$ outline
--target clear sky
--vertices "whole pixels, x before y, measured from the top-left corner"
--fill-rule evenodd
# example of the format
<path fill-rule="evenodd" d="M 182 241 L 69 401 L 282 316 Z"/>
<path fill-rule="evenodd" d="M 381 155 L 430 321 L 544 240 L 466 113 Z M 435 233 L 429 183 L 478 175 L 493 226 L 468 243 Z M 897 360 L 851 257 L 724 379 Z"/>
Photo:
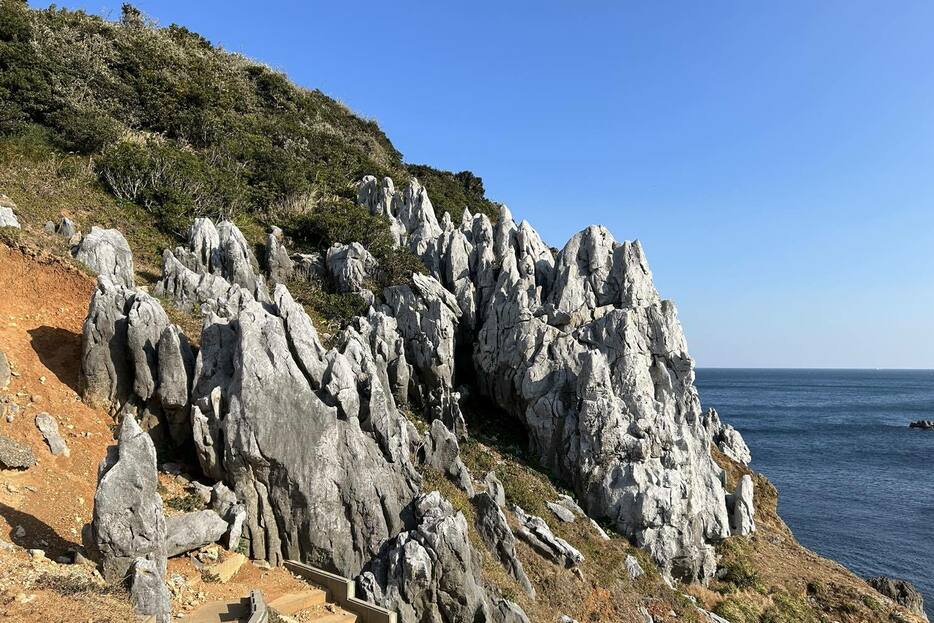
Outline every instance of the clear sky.
<path fill-rule="evenodd" d="M 380 124 L 408 161 L 455 170 L 470 169 L 483 178 L 489 195 L 535 225 L 549 244 L 561 247 L 570 235 L 591 223 L 603 223 L 620 239 L 641 239 L 662 295 L 676 301 L 692 353 L 700 366 L 825 367 L 934 367 L 934 35 L 934 3 L 928 1 L 636 2 L 296 2 L 137 0 L 136 5 L 163 25 L 178 22 L 224 46 L 281 69 L 299 84 L 319 88 Z M 119 17 L 120 2 L 108 0 L 66 1 L 58 4 Z"/>

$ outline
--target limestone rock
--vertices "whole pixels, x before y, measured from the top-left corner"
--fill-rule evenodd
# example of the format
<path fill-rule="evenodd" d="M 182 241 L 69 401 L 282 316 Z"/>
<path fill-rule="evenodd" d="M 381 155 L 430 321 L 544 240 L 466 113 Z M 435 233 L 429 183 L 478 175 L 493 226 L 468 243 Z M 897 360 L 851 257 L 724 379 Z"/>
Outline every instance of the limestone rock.
<path fill-rule="evenodd" d="M 185 335 L 174 325 L 168 325 L 163 330 L 157 345 L 158 374 L 156 395 L 166 416 L 170 434 L 176 445 L 181 445 L 191 438 L 190 407 L 189 399 L 193 377 L 195 361 L 191 347 Z"/>
<path fill-rule="evenodd" d="M 740 433 L 730 425 L 722 423 L 716 409 L 708 409 L 703 418 L 703 424 L 709 435 L 712 443 L 729 458 L 743 465 L 748 465 L 751 461 L 751 453 Z"/>
<path fill-rule="evenodd" d="M 444 474 L 469 495 L 473 495 L 473 487 L 469 472 L 459 455 L 459 446 L 456 438 L 440 420 L 434 420 L 431 425 L 429 433 L 425 440 L 425 448 L 426 464 L 434 468 Z"/>
<path fill-rule="evenodd" d="M 0 436 L 0 466 L 4 469 L 27 469 L 36 464 L 36 458 L 31 449 L 5 436 Z"/>
<path fill-rule="evenodd" d="M 9 385 L 11 378 L 11 370 L 7 356 L 1 349 L 0 351 L 0 390 L 6 389 Z"/>
<path fill-rule="evenodd" d="M 373 275 L 377 265 L 377 260 L 359 243 L 355 242 L 348 245 L 336 244 L 328 249 L 326 257 L 326 265 L 332 280 L 338 292 L 358 292 L 364 289 L 365 280 Z"/>
<path fill-rule="evenodd" d="M 288 253 L 283 241 L 283 234 L 281 229 L 277 227 L 273 227 L 267 236 L 265 254 L 265 267 L 266 273 L 272 283 L 285 283 L 290 277 L 293 270 L 293 261 Z"/>
<path fill-rule="evenodd" d="M 97 490 L 95 494 L 91 534 L 92 543 L 87 544 L 98 554 L 105 579 L 110 582 L 122 581 L 130 572 L 138 558 L 144 558 L 154 563 L 145 567 L 160 578 L 164 578 L 166 559 L 165 546 L 166 524 L 162 508 L 162 501 L 157 491 L 158 479 L 155 448 L 151 439 L 139 426 L 132 415 L 126 414 L 121 424 L 117 445 L 109 447 L 107 454 L 100 465 Z"/>
<path fill-rule="evenodd" d="M 484 481 L 487 487 L 487 491 L 492 498 L 500 508 L 505 508 L 506 504 L 505 490 L 502 484 L 496 476 L 495 472 L 491 471 L 487 475 Z"/>
<path fill-rule="evenodd" d="M 115 284 L 129 287 L 134 287 L 134 269 L 133 256 L 128 243 L 122 234 L 114 229 L 104 229 L 94 226 L 89 234 L 82 239 L 75 253 L 76 259 L 84 264 L 99 276 L 108 276 Z"/>
<path fill-rule="evenodd" d="M 910 582 L 881 576 L 867 579 L 870 585 L 880 593 L 891 599 L 903 607 L 927 620 L 927 617 L 924 609 L 923 596 Z"/>
<path fill-rule="evenodd" d="M 546 502 L 546 506 L 554 513 L 557 518 L 566 523 L 573 523 L 576 518 L 575 514 L 570 510 L 561 504 L 554 502 Z"/>
<path fill-rule="evenodd" d="M 293 274 L 307 281 L 313 282 L 324 280 L 327 274 L 327 270 L 324 259 L 320 253 L 307 253 L 309 254 L 296 253 L 291 256 L 293 270 Z"/>
<path fill-rule="evenodd" d="M 398 612 L 400 623 L 416 623 L 422 621 L 522 621 L 524 614 L 517 606 L 500 608 L 500 603 L 494 604 L 482 584 L 478 555 L 470 545 L 467 522 L 462 513 L 454 511 L 450 503 L 437 491 L 418 496 L 415 502 L 416 527 L 397 536 L 363 575 L 359 583 L 368 599 Z"/>
<path fill-rule="evenodd" d="M 734 492 L 726 502 L 731 512 L 731 533 L 735 535 L 747 535 L 755 531 L 753 495 L 754 484 L 751 477 L 747 474 L 742 476 Z"/>
<path fill-rule="evenodd" d="M 46 412 L 41 412 L 35 416 L 35 424 L 42 434 L 53 455 L 69 457 L 70 451 L 66 443 L 59 433 L 57 420 Z"/>
<path fill-rule="evenodd" d="M 538 553 L 547 559 L 567 567 L 574 567 L 583 561 L 583 555 L 566 541 L 555 535 L 543 519 L 528 514 L 518 506 L 514 506 L 513 510 L 520 525 L 517 536 L 524 541 Z"/>
<path fill-rule="evenodd" d="M 59 224 L 55 227 L 54 232 L 60 236 L 70 240 L 80 233 L 75 223 L 67 217 L 63 217 Z"/>
<path fill-rule="evenodd" d="M 158 562 L 146 557 L 138 557 L 133 563 L 130 572 L 130 600 L 136 613 L 145 617 L 154 617 L 156 623 L 168 623 L 172 620 L 171 613 L 171 597 L 167 586 L 164 580 L 164 569 L 160 569 Z"/>
<path fill-rule="evenodd" d="M 624 562 L 629 577 L 634 580 L 645 574 L 638 560 L 633 555 L 627 555 Z"/>
<path fill-rule="evenodd" d="M 7 227 L 19 229 L 20 225 L 15 214 L 16 204 L 6 195 L 0 194 L 0 227 Z"/>
<path fill-rule="evenodd" d="M 223 519 L 214 510 L 203 510 L 170 517 L 166 519 L 166 555 L 171 558 L 186 552 L 195 550 L 220 540 L 228 530 L 228 522 Z"/>
<path fill-rule="evenodd" d="M 535 590 L 531 584 L 515 551 L 515 538 L 508 524 L 506 517 L 493 497 L 484 491 L 472 497 L 472 501 L 476 510 L 476 527 L 482 539 L 489 550 L 530 597 L 535 597 Z"/>

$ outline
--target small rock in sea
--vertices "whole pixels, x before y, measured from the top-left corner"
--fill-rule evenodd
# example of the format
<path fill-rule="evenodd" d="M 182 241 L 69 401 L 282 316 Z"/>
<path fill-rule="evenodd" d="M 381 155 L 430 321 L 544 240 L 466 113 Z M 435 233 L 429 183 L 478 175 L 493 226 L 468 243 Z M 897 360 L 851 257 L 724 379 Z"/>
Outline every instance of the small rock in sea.
<path fill-rule="evenodd" d="M 919 420 L 910 423 L 909 428 L 916 428 L 924 430 L 934 430 L 934 420 Z"/>

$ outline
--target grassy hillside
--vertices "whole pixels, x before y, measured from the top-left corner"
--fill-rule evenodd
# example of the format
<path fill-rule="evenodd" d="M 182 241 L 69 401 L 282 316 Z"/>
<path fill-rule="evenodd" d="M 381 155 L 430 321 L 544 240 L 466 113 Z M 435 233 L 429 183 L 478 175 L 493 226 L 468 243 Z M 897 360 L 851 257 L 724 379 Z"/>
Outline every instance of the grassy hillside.
<path fill-rule="evenodd" d="M 112 195 L 147 209 L 163 232 L 180 233 L 194 215 L 225 216 L 249 215 L 264 223 L 285 218 L 352 195 L 351 184 L 365 174 L 390 175 L 398 185 L 411 178 L 401 155 L 375 122 L 363 119 L 321 91 L 298 88 L 284 75 L 239 55 L 229 53 L 181 26 L 157 27 L 137 10 L 125 4 L 120 20 L 114 23 L 90 14 L 59 9 L 30 10 L 24 0 L 0 0 L 0 134 L 11 137 L 40 126 L 47 134 L 49 143 L 60 151 L 94 156 L 93 170 Z M 455 174 L 419 166 L 439 204 L 459 214 L 465 204 L 478 211 L 493 205 L 483 196 L 482 181 L 468 172 Z"/>

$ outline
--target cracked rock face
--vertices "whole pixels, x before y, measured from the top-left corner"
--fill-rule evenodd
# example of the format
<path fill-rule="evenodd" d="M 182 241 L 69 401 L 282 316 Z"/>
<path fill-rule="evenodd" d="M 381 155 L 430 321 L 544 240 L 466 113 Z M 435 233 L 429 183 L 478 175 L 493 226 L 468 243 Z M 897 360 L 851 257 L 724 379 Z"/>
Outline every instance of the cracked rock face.
<path fill-rule="evenodd" d="M 121 233 L 114 229 L 103 229 L 95 226 L 81 241 L 75 253 L 76 259 L 85 265 L 99 276 L 107 276 L 116 284 L 128 287 L 134 287 L 134 269 L 133 256 L 127 241 Z"/>
<path fill-rule="evenodd" d="M 709 435 L 712 443 L 729 458 L 743 465 L 747 465 L 752 461 L 751 452 L 739 432 L 729 424 L 723 424 L 715 409 L 708 409 L 703 416 L 703 424 Z"/>
<path fill-rule="evenodd" d="M 382 374 L 367 337 L 354 330 L 347 331 L 336 350 L 324 351 L 300 307 L 289 308 L 284 319 L 252 301 L 231 320 L 208 316 L 194 382 L 195 440 L 204 471 L 229 484 L 243 504 L 246 515 L 243 531 L 254 557 L 276 564 L 287 558 L 300 560 L 350 576 L 356 575 L 383 543 L 403 530 L 405 510 L 415 496 L 419 480 L 408 457 L 410 431 L 395 408 L 388 376 Z M 352 405 L 342 400 L 345 388 L 359 399 Z M 286 310 L 285 290 L 277 295 Z"/>
<path fill-rule="evenodd" d="M 329 248 L 326 255 L 326 266 L 332 280 L 338 292 L 358 292 L 364 289 L 365 280 L 373 275 L 377 267 L 377 260 L 359 243 L 355 242 L 347 245 L 336 244 Z"/>

